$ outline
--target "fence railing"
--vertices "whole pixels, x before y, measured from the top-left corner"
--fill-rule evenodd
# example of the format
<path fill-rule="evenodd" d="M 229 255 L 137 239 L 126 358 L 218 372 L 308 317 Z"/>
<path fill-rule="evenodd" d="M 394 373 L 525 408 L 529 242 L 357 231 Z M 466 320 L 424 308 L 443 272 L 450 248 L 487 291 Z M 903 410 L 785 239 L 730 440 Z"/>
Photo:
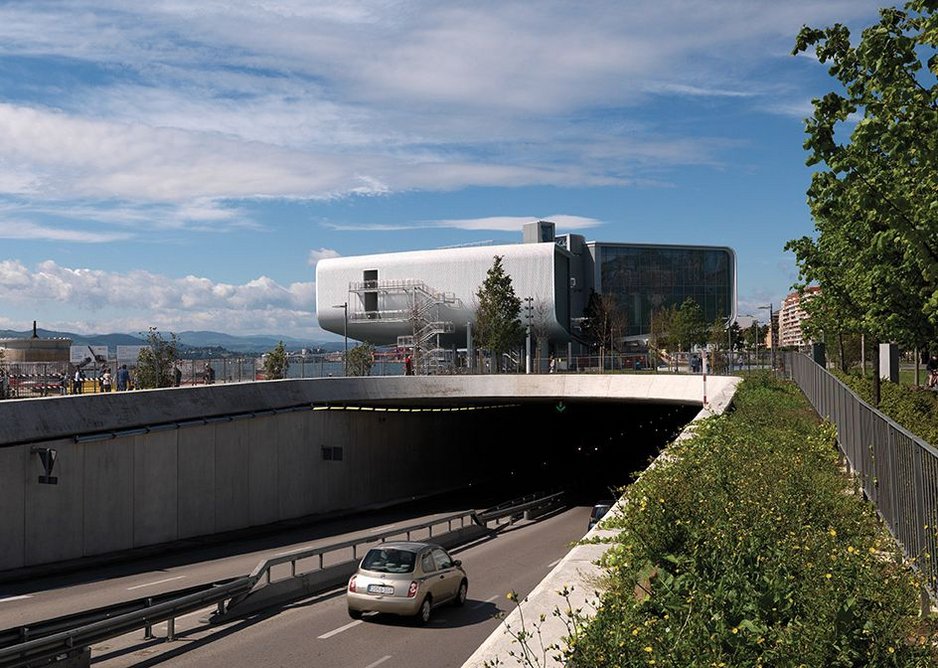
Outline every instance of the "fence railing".
<path fill-rule="evenodd" d="M 851 470 L 857 477 L 865 494 L 874 504 L 879 514 L 908 557 L 923 576 L 931 599 L 938 599 L 938 554 L 936 548 L 938 525 L 938 449 L 910 432 L 858 397 L 852 390 L 809 357 L 798 353 L 787 353 L 785 367 L 821 417 L 827 418 L 836 426 L 839 446 Z"/>

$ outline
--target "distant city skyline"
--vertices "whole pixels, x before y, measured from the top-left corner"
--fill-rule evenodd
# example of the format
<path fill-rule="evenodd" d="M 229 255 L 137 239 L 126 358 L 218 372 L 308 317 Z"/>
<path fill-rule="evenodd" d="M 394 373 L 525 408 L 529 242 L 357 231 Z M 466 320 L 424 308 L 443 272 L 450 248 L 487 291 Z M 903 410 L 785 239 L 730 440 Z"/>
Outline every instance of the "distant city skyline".
<path fill-rule="evenodd" d="M 802 144 L 811 101 L 836 87 L 814 57 L 789 55 L 800 27 L 846 23 L 855 33 L 876 21 L 879 4 L 865 0 L 771 3 L 718 0 L 702 4 L 675 0 L 588 3 L 276 2 L 128 3 L 100 1 L 0 3 L 0 329 L 28 330 L 36 319 L 44 328 L 85 333 L 203 330 L 329 340 L 316 324 L 315 265 L 321 258 L 453 246 L 520 242 L 522 224 L 543 218 L 591 240 L 731 246 L 738 255 L 739 314 L 764 315 L 763 304 L 779 306 L 798 277 L 793 257 L 782 249 L 787 240 L 814 232 L 804 197 L 811 175 Z"/>

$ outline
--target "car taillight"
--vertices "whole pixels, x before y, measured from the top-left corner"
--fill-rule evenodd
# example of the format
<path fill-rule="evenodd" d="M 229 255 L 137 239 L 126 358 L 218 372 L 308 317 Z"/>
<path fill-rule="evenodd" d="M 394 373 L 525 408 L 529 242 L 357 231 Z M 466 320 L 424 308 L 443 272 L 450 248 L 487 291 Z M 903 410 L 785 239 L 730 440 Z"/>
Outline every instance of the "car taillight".
<path fill-rule="evenodd" d="M 412 598 L 416 596 L 417 592 L 419 586 L 417 581 L 412 581 L 410 584 L 407 595 L 408 598 Z"/>
<path fill-rule="evenodd" d="M 356 581 L 357 575 L 353 575 L 350 579 L 348 585 L 348 591 L 352 592 L 356 592 Z"/>

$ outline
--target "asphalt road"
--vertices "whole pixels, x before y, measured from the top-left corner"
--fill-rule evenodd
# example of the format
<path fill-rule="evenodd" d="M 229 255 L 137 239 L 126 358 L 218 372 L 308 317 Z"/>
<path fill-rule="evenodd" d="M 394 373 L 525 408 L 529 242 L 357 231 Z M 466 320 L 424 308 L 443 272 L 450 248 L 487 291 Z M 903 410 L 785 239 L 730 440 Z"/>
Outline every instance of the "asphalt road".
<path fill-rule="evenodd" d="M 497 612 L 511 609 L 505 594 L 511 590 L 525 596 L 568 551 L 570 543 L 585 534 L 590 508 L 576 507 L 531 523 L 521 523 L 493 537 L 453 551 L 463 561 L 470 579 L 469 597 L 464 608 L 438 607 L 428 626 L 420 628 L 407 620 L 384 616 L 366 616 L 365 620 L 353 621 L 347 615 L 343 589 L 223 625 L 211 626 L 205 624 L 211 608 L 176 621 L 176 641 L 165 642 L 166 624 L 154 628 L 157 640 L 144 641 L 140 632 L 102 643 L 92 648 L 93 665 L 105 667 L 143 666 L 321 666 L 325 668 L 441 668 L 460 666 L 498 625 Z M 175 577 L 169 569 L 165 577 Z"/>
<path fill-rule="evenodd" d="M 0 583 L 0 630 L 81 611 L 249 574 L 259 562 L 275 553 L 311 546 L 325 545 L 380 532 L 388 528 L 404 526 L 472 508 L 480 509 L 504 500 L 504 496 L 486 496 L 487 492 L 469 490 L 435 498 L 423 499 L 399 506 L 321 521 L 314 524 L 274 525 L 266 530 L 247 532 L 239 538 L 223 537 L 219 539 L 193 540 L 170 551 L 158 550 L 151 557 L 89 565 L 70 574 L 25 578 Z"/>

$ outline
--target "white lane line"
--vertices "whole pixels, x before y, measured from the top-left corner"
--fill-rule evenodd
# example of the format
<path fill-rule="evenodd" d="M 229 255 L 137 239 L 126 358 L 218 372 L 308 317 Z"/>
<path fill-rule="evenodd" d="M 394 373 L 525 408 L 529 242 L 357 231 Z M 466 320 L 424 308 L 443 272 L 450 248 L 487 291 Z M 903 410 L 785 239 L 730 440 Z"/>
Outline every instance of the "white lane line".
<path fill-rule="evenodd" d="M 0 598 L 0 603 L 4 602 L 20 600 L 29 599 L 33 597 L 32 595 L 15 595 L 17 596 L 12 596 Z"/>
<path fill-rule="evenodd" d="M 498 597 L 498 595 L 494 595 L 496 596 L 492 596 L 484 601 L 478 603 L 470 607 L 470 609 L 477 609 L 495 601 Z"/>
<path fill-rule="evenodd" d="M 365 667 L 366 668 L 375 668 L 386 661 L 392 658 L 390 655 L 387 655 Z"/>
<path fill-rule="evenodd" d="M 395 524 L 391 524 L 393 525 L 380 526 L 368 531 L 369 534 L 379 533 L 396 528 L 399 525 Z"/>
<path fill-rule="evenodd" d="M 126 588 L 129 591 L 146 587 L 153 586 L 177 580 L 183 579 L 187 576 L 177 576 L 153 582 L 138 585 Z"/>
<path fill-rule="evenodd" d="M 562 561 L 562 558 L 561 558 L 554 561 L 547 566 L 548 569 L 552 569 L 554 567 Z"/>
<path fill-rule="evenodd" d="M 331 637 L 354 627 L 364 622 L 361 620 L 357 620 L 352 622 L 331 631 L 318 636 L 318 639 L 327 639 Z"/>

